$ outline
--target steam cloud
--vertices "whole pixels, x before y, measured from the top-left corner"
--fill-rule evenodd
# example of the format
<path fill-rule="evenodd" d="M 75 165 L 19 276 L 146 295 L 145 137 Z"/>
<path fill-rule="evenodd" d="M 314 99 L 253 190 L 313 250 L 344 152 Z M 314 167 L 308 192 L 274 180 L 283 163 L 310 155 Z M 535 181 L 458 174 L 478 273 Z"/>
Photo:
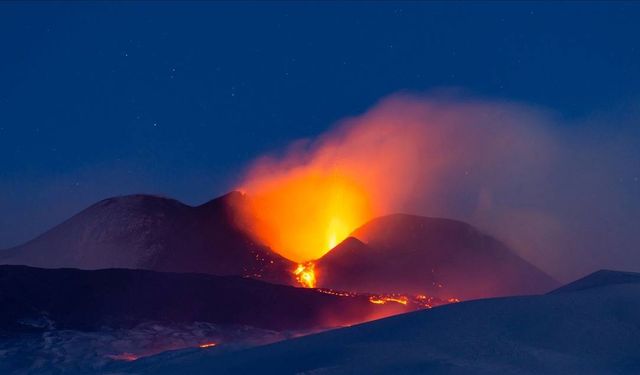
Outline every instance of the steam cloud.
<path fill-rule="evenodd" d="M 403 95 L 396 95 L 383 100 L 363 115 L 341 121 L 331 130 L 316 139 L 296 141 L 284 154 L 261 157 L 249 169 L 239 185 L 251 195 L 259 195 L 279 182 L 302 175 L 347 177 L 350 185 L 361 189 L 366 201 L 357 203 L 352 219 L 363 222 L 376 216 L 399 212 L 458 219 L 469 222 L 505 241 L 522 256 L 561 280 L 572 278 L 598 268 L 639 269 L 638 241 L 634 231 L 639 219 L 640 197 L 638 138 L 634 129 L 617 135 L 605 127 L 612 120 L 603 118 L 571 123 L 558 120 L 558 115 L 540 108 L 510 102 Z M 304 222 L 304 216 L 295 219 Z"/>

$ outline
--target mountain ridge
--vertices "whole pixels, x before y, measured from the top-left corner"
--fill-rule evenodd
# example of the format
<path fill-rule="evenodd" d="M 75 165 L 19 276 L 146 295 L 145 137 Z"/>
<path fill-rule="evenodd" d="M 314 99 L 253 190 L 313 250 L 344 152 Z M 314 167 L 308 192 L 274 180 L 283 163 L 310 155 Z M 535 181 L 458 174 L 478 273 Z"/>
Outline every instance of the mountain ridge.
<path fill-rule="evenodd" d="M 34 267 L 95 269 L 112 268 L 144 269 L 169 272 L 192 272 L 219 275 L 236 275 L 288 285 L 298 286 L 293 273 L 297 265 L 255 239 L 249 232 L 245 216 L 237 214 L 246 207 L 248 197 L 239 191 L 234 191 L 196 206 L 190 206 L 171 198 L 140 194 L 108 198 L 94 204 L 25 244 L 0 252 L 0 263 L 29 265 Z M 496 239 L 461 221 L 406 214 L 393 214 L 374 218 L 353 231 L 351 235 L 314 263 L 317 273 L 318 287 L 352 292 L 418 294 L 446 299 L 453 298 L 465 299 L 518 294 L 544 293 L 558 285 L 555 281 Z"/>
<path fill-rule="evenodd" d="M 484 233 L 467 223 L 451 219 L 437 218 L 406 214 L 393 214 L 374 218 L 352 232 L 351 236 L 315 262 L 318 270 L 318 284 L 322 287 L 360 291 L 366 286 L 372 292 L 392 293 L 402 291 L 406 293 L 434 295 L 439 297 L 468 299 L 507 295 L 544 293 L 558 286 L 558 282 L 545 273 L 522 258 L 502 242 Z"/>
<path fill-rule="evenodd" d="M 294 268 L 292 263 L 266 246 L 258 243 L 245 233 L 234 216 L 234 206 L 242 203 L 243 195 L 238 192 L 232 192 L 197 206 L 190 206 L 169 198 L 140 194 L 108 198 L 96 203 L 26 243 L 3 251 L 0 255 L 0 261 L 9 264 L 24 264 L 39 267 L 69 267 L 87 269 L 114 268 L 135 268 L 179 272 L 200 272 L 221 275 L 234 275 L 249 276 L 287 284 L 291 283 L 290 269 Z"/>

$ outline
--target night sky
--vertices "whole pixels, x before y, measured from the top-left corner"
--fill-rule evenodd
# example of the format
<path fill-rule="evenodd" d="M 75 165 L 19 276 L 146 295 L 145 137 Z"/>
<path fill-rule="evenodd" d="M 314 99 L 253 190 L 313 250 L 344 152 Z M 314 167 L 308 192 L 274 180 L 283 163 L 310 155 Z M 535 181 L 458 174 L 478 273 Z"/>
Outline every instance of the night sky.
<path fill-rule="evenodd" d="M 148 192 L 173 197 L 190 204 L 200 204 L 231 189 L 243 168 L 259 155 L 284 146 L 297 138 L 317 136 L 341 118 L 360 114 L 383 97 L 398 92 L 429 92 L 456 89 L 483 98 L 502 98 L 550 109 L 565 119 L 562 126 L 575 126 L 596 113 L 612 113 L 637 104 L 640 97 L 640 3 L 444 3 L 295 3 L 141 2 L 0 3 L 0 249 L 29 239 L 94 202 L 113 195 Z M 617 132 L 616 126 L 636 126 L 634 121 L 612 122 L 610 132 Z M 638 160 L 630 158 L 628 168 L 638 168 Z"/>

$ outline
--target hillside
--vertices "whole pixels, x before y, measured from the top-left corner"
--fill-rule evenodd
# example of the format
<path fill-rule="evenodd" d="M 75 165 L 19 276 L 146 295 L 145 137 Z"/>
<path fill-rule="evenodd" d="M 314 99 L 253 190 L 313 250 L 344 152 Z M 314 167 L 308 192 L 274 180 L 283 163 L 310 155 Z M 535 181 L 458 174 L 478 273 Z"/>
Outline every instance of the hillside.
<path fill-rule="evenodd" d="M 412 313 L 251 349 L 232 352 L 197 352 L 169 357 L 161 355 L 122 366 L 123 373 L 171 374 L 178 371 L 194 374 L 214 373 L 219 374 L 269 373 L 288 374 L 303 373 L 326 374 L 369 373 L 384 374 L 586 374 L 640 374 L 640 275 L 627 283 L 609 282 L 617 277 L 601 280 L 597 273 L 585 279 L 593 285 L 589 289 L 561 291 L 545 295 L 501 298 L 464 302 Z"/>
<path fill-rule="evenodd" d="M 398 214 L 376 218 L 354 231 L 352 235 L 315 263 L 318 274 L 318 286 L 353 291 L 365 291 L 389 293 L 397 292 L 433 295 L 445 298 L 468 299 L 512 295 L 544 293 L 558 286 L 557 282 L 540 270 L 520 257 L 503 243 L 463 222 L 447 219 Z"/>

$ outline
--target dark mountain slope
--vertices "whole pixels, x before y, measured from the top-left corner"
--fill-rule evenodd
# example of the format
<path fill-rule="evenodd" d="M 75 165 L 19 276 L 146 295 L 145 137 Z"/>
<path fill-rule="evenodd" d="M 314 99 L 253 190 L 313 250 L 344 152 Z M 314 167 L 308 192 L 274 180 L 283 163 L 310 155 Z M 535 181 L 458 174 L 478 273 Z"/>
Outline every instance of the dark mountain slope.
<path fill-rule="evenodd" d="M 397 214 L 376 218 L 353 232 L 353 235 L 316 262 L 319 286 L 323 287 L 355 291 L 421 293 L 447 298 L 453 297 L 465 299 L 520 294 L 530 294 L 546 292 L 557 286 L 556 281 L 517 255 L 504 244 L 492 237 L 484 234 L 467 224 L 454 220 Z"/>
<path fill-rule="evenodd" d="M 274 330 L 309 329 L 363 322 L 365 318 L 409 311 L 404 305 L 382 306 L 369 303 L 367 296 L 336 296 L 313 290 L 273 284 L 241 277 L 169 273 L 141 270 L 109 269 L 100 270 L 44 269 L 21 266 L 0 266 L 0 331 L 44 328 L 94 330 L 104 327 L 129 328 L 145 322 L 178 323 L 204 322 L 225 325 L 245 325 Z"/>
<path fill-rule="evenodd" d="M 266 247 L 257 243 L 243 232 L 235 219 L 234 211 L 238 205 L 244 204 L 244 196 L 236 191 L 197 207 L 187 206 L 175 200 L 145 195 L 138 195 L 110 198 L 97 203 L 28 243 L 0 253 L 0 263 L 19 264 L 48 268 L 67 267 L 86 269 L 115 268 L 131 268 L 178 272 L 196 272 L 220 275 L 236 275 L 249 276 L 275 282 L 291 283 L 292 263 Z"/>

